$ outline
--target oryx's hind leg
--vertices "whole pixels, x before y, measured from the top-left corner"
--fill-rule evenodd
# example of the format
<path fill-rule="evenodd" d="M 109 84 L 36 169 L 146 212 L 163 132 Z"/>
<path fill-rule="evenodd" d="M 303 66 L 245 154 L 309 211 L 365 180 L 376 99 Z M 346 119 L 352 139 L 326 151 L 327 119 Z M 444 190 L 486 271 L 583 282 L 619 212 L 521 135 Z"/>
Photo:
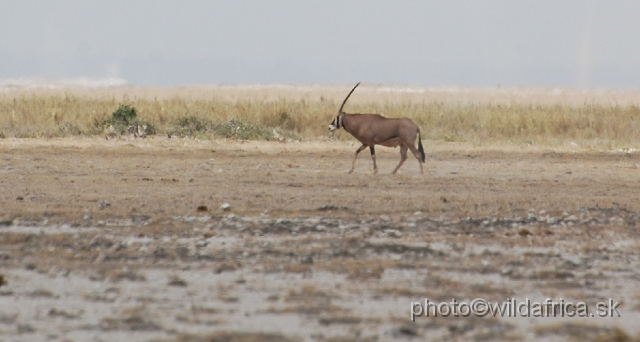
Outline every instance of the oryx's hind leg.
<path fill-rule="evenodd" d="M 403 164 L 407 159 L 407 151 L 408 149 L 406 145 L 402 144 L 401 145 L 401 151 L 400 149 L 401 155 L 401 159 L 399 163 L 392 173 L 392 174 L 396 174 L 396 173 Z"/>
<path fill-rule="evenodd" d="M 413 144 L 413 143 L 408 146 L 411 151 L 413 154 L 417 159 L 419 163 L 420 167 L 421 174 L 423 174 L 423 165 L 422 158 L 420 153 L 415 147 Z"/>
<path fill-rule="evenodd" d="M 352 167 L 350 171 L 348 172 L 349 174 L 353 172 L 355 167 L 355 164 L 358 154 L 366 148 L 366 146 L 364 145 L 362 145 L 355 151 L 352 163 Z"/>
<path fill-rule="evenodd" d="M 370 145 L 372 146 L 369 146 L 371 154 L 371 155 L 373 162 L 374 170 L 373 174 L 375 175 L 376 173 L 377 175 L 378 169 L 376 162 L 376 158 L 374 145 Z"/>

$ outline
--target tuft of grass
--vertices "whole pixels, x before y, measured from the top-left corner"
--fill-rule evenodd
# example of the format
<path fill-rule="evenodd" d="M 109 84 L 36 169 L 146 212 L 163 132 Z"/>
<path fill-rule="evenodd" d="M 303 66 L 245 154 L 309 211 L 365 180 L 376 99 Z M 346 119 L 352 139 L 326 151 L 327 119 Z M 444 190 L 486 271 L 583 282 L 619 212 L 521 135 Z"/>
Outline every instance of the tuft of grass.
<path fill-rule="evenodd" d="M 208 118 L 201 118 L 194 116 L 182 117 L 177 119 L 169 130 L 167 134 L 183 137 L 220 138 L 247 140 L 271 140 L 294 139 L 301 139 L 298 135 L 293 132 L 283 130 L 279 128 L 273 128 L 269 126 L 260 125 L 249 123 L 233 118 L 225 122 L 217 122 Z"/>
<path fill-rule="evenodd" d="M 169 133 L 173 135 L 186 136 L 194 137 L 200 135 L 204 135 L 213 130 L 215 124 L 211 120 L 204 118 L 200 118 L 193 116 L 189 116 L 176 119 L 173 129 Z"/>

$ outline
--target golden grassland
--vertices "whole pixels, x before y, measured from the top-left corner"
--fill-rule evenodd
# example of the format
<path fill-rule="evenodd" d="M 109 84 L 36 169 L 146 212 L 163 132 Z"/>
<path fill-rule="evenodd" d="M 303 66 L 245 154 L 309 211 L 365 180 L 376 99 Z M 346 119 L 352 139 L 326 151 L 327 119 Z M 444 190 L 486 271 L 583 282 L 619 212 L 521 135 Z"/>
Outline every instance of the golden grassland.
<path fill-rule="evenodd" d="M 278 137 L 311 140 L 327 137 L 327 127 L 351 86 L 325 86 L 251 85 L 247 86 L 199 86 L 180 88 L 158 88 L 124 87 L 96 89 L 65 88 L 61 89 L 0 89 L 0 138 L 61 137 L 75 135 L 104 136 L 109 128 L 105 123 L 122 103 L 135 107 L 140 121 L 153 127 L 156 134 L 204 138 L 271 139 Z M 478 89 L 456 88 L 422 88 L 394 86 L 362 85 L 352 96 L 345 108 L 346 112 L 375 112 L 390 117 L 410 117 L 421 129 L 423 140 L 466 142 L 477 146 L 492 145 L 527 145 L 556 146 L 569 144 L 592 148 L 635 148 L 640 134 L 640 91 L 600 90 L 579 91 L 559 88 L 494 88 Z M 353 139 L 342 131 L 336 135 L 340 139 Z M 233 127 L 224 126 L 233 118 Z"/>

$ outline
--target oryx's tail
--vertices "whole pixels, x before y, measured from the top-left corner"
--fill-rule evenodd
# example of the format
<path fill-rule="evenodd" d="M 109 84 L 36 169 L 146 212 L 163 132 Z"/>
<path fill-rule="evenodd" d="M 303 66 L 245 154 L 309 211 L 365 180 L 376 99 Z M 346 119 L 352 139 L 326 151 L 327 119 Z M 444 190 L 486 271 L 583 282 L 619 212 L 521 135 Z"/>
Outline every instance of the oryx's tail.
<path fill-rule="evenodd" d="M 418 127 L 418 151 L 420 152 L 423 164 L 425 161 L 425 154 L 422 143 L 421 144 L 421 140 L 420 131 Z"/>

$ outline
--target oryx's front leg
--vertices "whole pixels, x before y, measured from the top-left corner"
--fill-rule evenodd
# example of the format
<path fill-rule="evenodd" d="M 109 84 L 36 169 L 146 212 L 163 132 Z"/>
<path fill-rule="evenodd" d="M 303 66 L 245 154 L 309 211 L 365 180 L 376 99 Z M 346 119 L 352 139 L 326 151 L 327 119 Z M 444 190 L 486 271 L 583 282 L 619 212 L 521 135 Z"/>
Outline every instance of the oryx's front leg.
<path fill-rule="evenodd" d="M 372 159 L 373 161 L 374 171 L 374 175 L 377 174 L 378 170 L 377 164 L 376 163 L 376 159 L 374 145 L 370 145 L 372 146 L 369 146 L 371 154 Z"/>
<path fill-rule="evenodd" d="M 353 172 L 354 171 L 356 159 L 359 153 L 365 149 L 366 147 L 367 146 L 363 145 L 359 147 L 354 154 L 354 155 L 352 163 L 352 167 L 350 171 L 348 172 L 349 174 Z"/>

